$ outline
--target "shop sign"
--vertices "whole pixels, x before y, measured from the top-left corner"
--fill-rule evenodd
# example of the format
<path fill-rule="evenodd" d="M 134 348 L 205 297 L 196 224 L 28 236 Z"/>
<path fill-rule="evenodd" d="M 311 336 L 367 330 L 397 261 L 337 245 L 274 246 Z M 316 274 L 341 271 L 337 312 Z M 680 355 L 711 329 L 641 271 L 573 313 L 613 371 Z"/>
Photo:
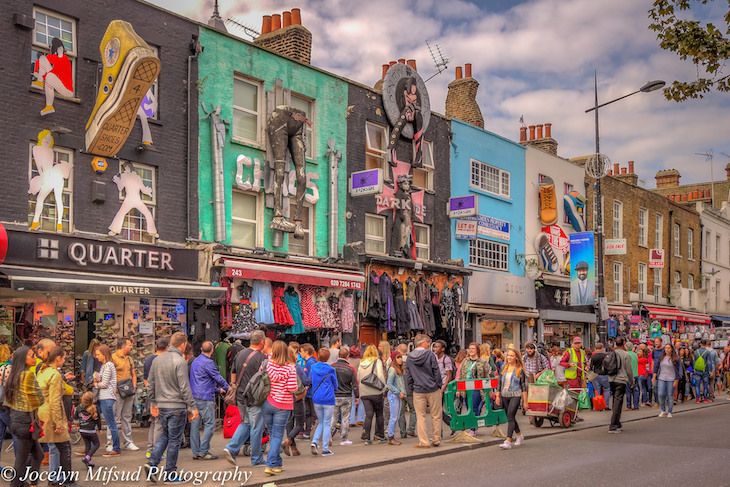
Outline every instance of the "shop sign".
<path fill-rule="evenodd" d="M 606 239 L 604 247 L 605 247 L 605 255 L 626 255 L 627 251 L 627 239 Z"/>
<path fill-rule="evenodd" d="M 507 221 L 484 215 L 477 215 L 474 219 L 478 222 L 477 237 L 496 238 L 501 240 L 510 241 L 510 223 Z"/>
<path fill-rule="evenodd" d="M 353 172 L 350 177 L 350 186 L 349 190 L 351 196 L 361 196 L 381 193 L 383 188 L 383 170 L 379 168 L 375 169 Z"/>
<path fill-rule="evenodd" d="M 537 309 L 542 310 L 573 311 L 577 312 L 594 314 L 595 312 L 592 306 L 587 305 L 579 306 L 571 306 L 571 291 L 569 287 L 555 286 L 546 284 L 535 291 Z"/>
<path fill-rule="evenodd" d="M 664 249 L 650 249 L 649 254 L 649 268 L 657 268 L 661 269 L 664 268 Z"/>
<path fill-rule="evenodd" d="M 503 306 L 510 306 L 526 308 L 535 308 L 535 294 L 534 281 L 526 277 L 494 272 L 474 272 L 469 281 L 469 303 L 492 304 Z"/>
<path fill-rule="evenodd" d="M 477 222 L 473 220 L 458 219 L 456 222 L 456 228 L 455 235 L 456 239 L 465 240 L 471 240 L 476 239 L 477 231 Z"/>
<path fill-rule="evenodd" d="M 478 200 L 475 194 L 470 196 L 452 197 L 449 200 L 449 205 L 448 210 L 450 218 L 456 218 L 470 216 L 476 216 L 478 213 Z"/>
<path fill-rule="evenodd" d="M 550 245 L 564 254 L 569 251 L 569 239 L 563 229 L 559 225 L 555 225 L 543 226 L 541 231 L 546 234 L 548 237 Z"/>
<path fill-rule="evenodd" d="M 111 285 L 108 288 L 110 294 L 117 295 L 151 295 L 151 291 L 149 287 L 139 286 L 112 285 Z"/>
<path fill-rule="evenodd" d="M 197 280 L 198 272 L 198 252 L 190 249 L 168 249 L 147 245 L 140 245 L 71 237 L 63 235 L 44 235 L 10 230 L 8 234 L 8 253 L 5 264 L 31 266 L 88 272 L 98 272 L 151 277 L 161 277 Z M 111 294 L 146 294 L 119 290 Z"/>
<path fill-rule="evenodd" d="M 324 276 L 307 275 L 296 273 L 283 271 L 278 271 L 272 268 L 264 270 L 238 267 L 226 267 L 226 277 L 244 279 L 263 280 L 315 286 L 362 290 L 363 288 L 363 282 L 357 280 Z"/>

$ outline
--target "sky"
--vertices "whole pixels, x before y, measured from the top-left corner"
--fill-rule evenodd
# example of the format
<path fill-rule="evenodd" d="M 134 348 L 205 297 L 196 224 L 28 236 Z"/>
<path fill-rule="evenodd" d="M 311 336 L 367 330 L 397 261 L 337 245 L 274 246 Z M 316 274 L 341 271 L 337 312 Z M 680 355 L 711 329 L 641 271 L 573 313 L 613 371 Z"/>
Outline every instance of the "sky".
<path fill-rule="evenodd" d="M 419 73 L 425 79 L 437 72 L 425 41 L 437 44 L 449 62 L 448 69 L 427 82 L 432 110 L 443 113 L 448 83 L 454 79 L 454 68 L 471 62 L 474 76 L 480 83 L 477 99 L 485 119 L 485 128 L 513 140 L 518 140 L 521 115 L 527 125 L 550 122 L 560 156 L 571 157 L 594 153 L 594 115 L 583 113 L 594 104 L 594 71 L 598 77 L 599 104 L 639 89 L 648 80 L 693 80 L 698 74 L 693 65 L 659 48 L 655 33 L 648 29 L 649 0 L 295 0 L 220 0 L 221 15 L 260 30 L 262 16 L 301 7 L 303 25 L 313 33 L 312 65 L 370 86 L 380 78 L 382 64 L 401 58 L 416 59 Z M 681 184 L 703 181 L 725 178 L 724 168 L 730 161 L 730 94 L 710 94 L 701 99 L 678 103 L 666 100 L 660 91 L 638 94 L 600 110 L 600 151 L 623 166 L 633 159 L 642 186 L 655 187 L 654 175 L 659 169 L 676 168 L 682 175 Z M 157 5 L 197 20 L 207 21 L 212 11 L 212 0 L 150 0 Z M 710 8 L 698 13 L 703 18 L 720 19 L 723 1 L 716 0 Z M 245 37 L 242 30 L 228 24 L 231 33 Z M 712 164 L 699 154 L 713 152 Z"/>

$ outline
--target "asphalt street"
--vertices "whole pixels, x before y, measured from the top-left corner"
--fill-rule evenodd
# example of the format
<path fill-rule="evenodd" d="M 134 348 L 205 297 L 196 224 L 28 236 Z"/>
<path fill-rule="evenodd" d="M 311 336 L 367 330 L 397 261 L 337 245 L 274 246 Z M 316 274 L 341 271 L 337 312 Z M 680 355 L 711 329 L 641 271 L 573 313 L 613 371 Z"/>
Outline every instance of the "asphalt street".
<path fill-rule="evenodd" d="M 675 414 L 673 418 L 655 418 L 623 423 L 623 434 L 608 434 L 604 427 L 527 440 L 521 447 L 506 452 L 494 446 L 374 469 L 367 469 L 290 485 L 303 486 L 321 486 L 323 481 L 328 485 L 377 487 L 450 485 L 479 486 L 483 485 L 572 487 L 685 485 L 730 486 L 730 471 L 727 467 L 730 456 L 730 401 L 719 399 L 724 403 L 714 407 Z"/>

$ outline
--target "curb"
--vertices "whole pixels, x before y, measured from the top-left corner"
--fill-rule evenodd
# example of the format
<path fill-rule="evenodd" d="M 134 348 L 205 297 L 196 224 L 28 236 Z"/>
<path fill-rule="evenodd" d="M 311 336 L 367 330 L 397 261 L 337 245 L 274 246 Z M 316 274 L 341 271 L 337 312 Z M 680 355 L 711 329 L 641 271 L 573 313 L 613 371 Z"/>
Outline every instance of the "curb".
<path fill-rule="evenodd" d="M 278 486 L 290 484 L 329 477 L 356 471 L 403 463 L 453 454 L 483 448 L 500 444 L 503 439 L 491 439 L 481 443 L 469 444 L 445 450 L 436 449 L 431 452 L 401 457 L 364 464 L 345 466 L 325 471 L 309 473 L 287 478 L 280 478 L 272 477 L 266 481 L 246 485 L 253 487 L 261 487 L 267 484 L 274 483 Z M 525 441 L 547 437 L 606 427 L 608 422 L 593 425 L 577 426 L 568 429 L 557 428 L 553 431 L 533 437 L 526 437 Z M 710 404 L 694 405 L 684 410 L 675 412 L 674 414 L 681 414 L 692 411 L 726 405 L 730 404 L 730 401 L 722 402 L 717 401 Z M 630 423 L 656 418 L 656 415 L 642 417 L 626 420 L 623 422 Z"/>

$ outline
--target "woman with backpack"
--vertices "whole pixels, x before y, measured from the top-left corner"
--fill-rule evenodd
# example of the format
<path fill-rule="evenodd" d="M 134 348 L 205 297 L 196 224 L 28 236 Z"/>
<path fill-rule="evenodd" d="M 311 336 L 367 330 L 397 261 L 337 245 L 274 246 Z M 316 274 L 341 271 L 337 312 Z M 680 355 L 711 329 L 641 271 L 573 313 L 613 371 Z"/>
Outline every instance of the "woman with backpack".
<path fill-rule="evenodd" d="M 360 400 L 365 409 L 365 420 L 363 426 L 362 440 L 365 445 L 372 445 L 371 434 L 373 416 L 375 416 L 375 426 L 374 439 L 381 444 L 387 443 L 384 432 L 384 399 L 383 394 L 386 388 L 385 366 L 379 358 L 379 353 L 375 346 L 369 345 L 364 352 L 363 357 L 358 367 L 357 374 L 360 396 Z"/>
<path fill-rule="evenodd" d="M 290 415 L 294 408 L 294 398 L 293 394 L 298 388 L 295 365 L 289 362 L 289 350 L 285 342 L 278 340 L 273 343 L 271 356 L 266 363 L 266 375 L 269 379 L 270 387 L 269 393 L 262 406 L 263 420 L 269 434 L 270 442 L 266 465 L 264 473 L 271 476 L 283 473 L 283 461 L 281 457 L 281 448 L 285 433 L 287 423 Z"/>
<path fill-rule="evenodd" d="M 658 395 L 660 410 L 659 417 L 672 417 L 673 405 L 673 392 L 679 381 L 681 376 L 681 366 L 679 358 L 671 344 L 667 343 L 664 347 L 663 355 L 654 363 L 654 382 L 656 387 L 658 387 Z"/>
<path fill-rule="evenodd" d="M 311 452 L 314 456 L 318 454 L 319 443 L 321 440 L 321 456 L 330 456 L 334 454 L 330 449 L 331 433 L 331 423 L 335 405 L 335 392 L 338 388 L 338 384 L 335 370 L 328 362 L 330 355 L 330 350 L 326 348 L 320 348 L 318 355 L 318 362 L 312 366 L 311 372 L 312 388 L 312 398 L 317 419 L 317 427 L 312 437 L 311 446 Z"/>

